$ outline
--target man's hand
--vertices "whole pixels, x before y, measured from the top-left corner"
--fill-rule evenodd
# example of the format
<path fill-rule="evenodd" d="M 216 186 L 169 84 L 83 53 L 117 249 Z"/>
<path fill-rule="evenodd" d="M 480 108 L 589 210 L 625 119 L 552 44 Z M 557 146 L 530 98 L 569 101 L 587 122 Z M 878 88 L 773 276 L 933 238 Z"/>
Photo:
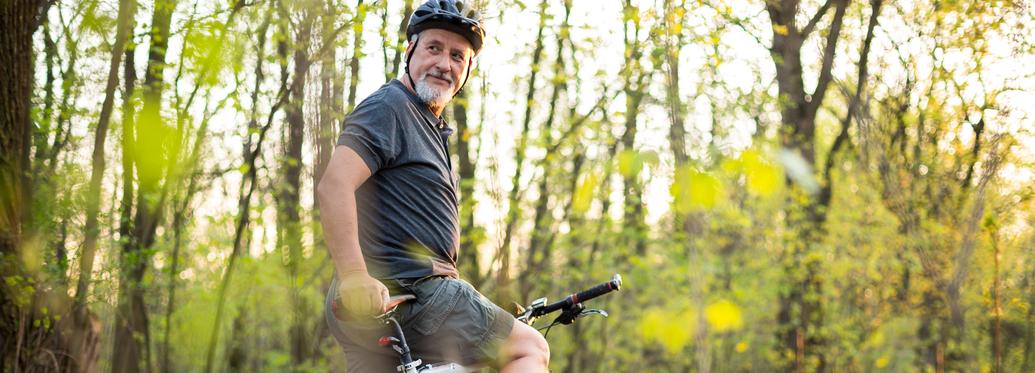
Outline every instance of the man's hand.
<path fill-rule="evenodd" d="M 386 286 L 363 271 L 356 271 L 343 274 L 339 276 L 339 282 L 337 291 L 342 305 L 348 315 L 352 315 L 356 317 L 373 317 L 383 313 L 389 298 L 389 292 Z"/>

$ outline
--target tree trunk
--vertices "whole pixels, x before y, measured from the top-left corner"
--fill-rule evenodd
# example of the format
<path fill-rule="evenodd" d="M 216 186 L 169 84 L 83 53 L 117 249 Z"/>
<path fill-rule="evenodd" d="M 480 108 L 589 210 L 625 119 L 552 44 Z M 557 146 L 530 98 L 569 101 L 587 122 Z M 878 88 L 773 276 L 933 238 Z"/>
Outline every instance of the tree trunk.
<path fill-rule="evenodd" d="M 353 46 L 353 50 L 349 65 L 350 75 L 348 100 L 346 112 L 350 112 L 355 108 L 356 96 L 356 92 L 359 82 L 360 60 L 363 56 L 362 50 L 364 25 L 367 12 L 367 6 L 363 0 L 359 0 L 356 7 L 353 19 L 354 24 L 352 29 L 354 33 Z"/>
<path fill-rule="evenodd" d="M 1035 328 L 1028 327 L 1024 333 L 1024 342 L 1021 366 L 1021 371 L 1031 371 L 1033 361 L 1035 361 L 1035 332 Z M 1035 281 L 1035 273 L 1031 271 L 1025 274 L 1022 289 L 1027 289 L 1027 300 L 1028 304 L 1035 304 Z M 1029 307 L 1024 318 L 1025 325 L 1033 325 L 1035 322 L 1035 307 Z M 1029 257 L 1025 262 L 1029 264 L 1032 260 Z"/>
<path fill-rule="evenodd" d="M 683 44 L 683 34 L 675 30 L 681 30 L 683 20 L 674 16 L 676 8 L 685 8 L 687 2 L 681 1 L 679 5 L 675 5 L 672 0 L 665 0 L 664 7 L 666 15 L 664 29 L 666 33 L 664 39 L 666 52 L 657 63 L 664 66 L 666 101 L 666 109 L 669 121 L 669 129 L 668 138 L 675 165 L 672 180 L 678 180 L 691 164 L 686 148 L 685 109 L 680 90 L 680 55 Z M 676 236 L 683 245 L 689 265 L 701 263 L 700 237 L 703 230 L 703 217 L 690 211 L 677 211 L 675 217 L 675 226 L 679 231 Z M 694 360 L 696 372 L 709 372 L 712 368 L 712 358 L 711 347 L 707 338 L 709 331 L 702 312 L 698 312 L 698 318 L 694 321 L 697 325 L 693 338 Z M 706 291 L 705 286 L 706 281 L 703 275 L 697 271 L 691 270 L 687 273 L 689 296 L 691 304 L 701 305 L 705 304 Z M 712 110 L 713 121 L 716 121 L 716 111 Z"/>
<path fill-rule="evenodd" d="M 253 195 L 257 187 L 257 162 L 261 155 L 263 144 L 277 112 L 288 100 L 289 83 L 286 76 L 282 76 L 281 85 L 276 96 L 280 98 L 272 105 L 262 128 L 258 125 L 259 117 L 259 109 L 258 98 L 265 75 L 263 69 L 264 53 L 267 29 L 270 23 L 270 14 L 276 10 L 271 8 L 262 24 L 257 37 L 259 54 L 256 59 L 255 76 L 255 83 L 251 96 L 252 106 L 247 130 L 244 136 L 242 169 L 245 170 L 239 188 L 238 215 L 235 227 L 233 245 L 219 289 L 217 308 L 206 356 L 205 372 L 210 373 L 217 368 L 215 358 L 226 300 L 226 295 L 238 260 L 245 248 L 245 238 L 250 222 L 250 209 Z M 285 47 L 282 40 L 276 47 L 282 51 Z"/>
<path fill-rule="evenodd" d="M 136 0 L 120 0 L 115 40 L 113 46 L 104 98 L 95 135 L 90 183 L 86 203 L 86 222 L 84 230 L 84 239 L 80 256 L 80 265 L 74 312 L 76 345 L 74 355 L 83 362 L 92 361 L 96 358 L 92 353 L 96 347 L 89 345 L 89 341 L 95 341 L 96 336 L 90 335 L 91 320 L 87 306 L 87 296 L 92 276 L 97 239 L 99 235 L 98 218 L 101 195 L 101 182 L 105 169 L 105 144 L 109 123 L 113 109 L 115 92 L 119 79 L 119 75 L 128 34 L 133 27 L 136 4 Z M 92 367 L 92 363 L 86 365 Z"/>
<path fill-rule="evenodd" d="M 397 35 L 397 42 L 393 47 L 394 51 L 394 55 L 391 62 L 391 65 L 386 67 L 386 82 L 399 75 L 399 66 L 401 62 L 401 58 L 406 45 L 406 31 L 413 8 L 413 0 L 404 0 L 404 5 L 402 11 L 402 19 L 399 25 Z"/>
<path fill-rule="evenodd" d="M 832 0 L 823 5 L 803 28 L 799 28 L 795 20 L 798 10 L 798 0 L 785 0 L 778 2 L 769 2 L 766 6 L 772 23 L 773 37 L 771 52 L 776 69 L 781 113 L 781 145 L 790 151 L 800 155 L 808 165 L 815 167 L 815 118 L 832 78 L 832 65 L 848 0 Z M 819 279 L 820 262 L 809 258 L 813 243 L 820 241 L 827 207 L 810 191 L 787 180 L 793 194 L 803 198 L 789 197 L 786 208 L 787 225 L 799 233 L 784 243 L 791 255 L 783 270 L 790 278 L 795 278 L 794 273 L 805 270 L 804 277 L 791 285 L 789 291 L 780 295 L 777 319 L 784 329 L 781 333 L 782 349 L 793 351 L 794 361 L 783 368 L 796 371 L 825 370 L 826 359 L 823 353 L 823 340 L 820 334 L 824 311 L 821 304 L 822 284 Z M 801 47 L 832 4 L 836 7 L 826 39 L 817 85 L 812 94 L 806 94 L 803 80 L 803 62 L 801 58 Z M 814 357 L 817 365 L 806 365 Z"/>
<path fill-rule="evenodd" d="M 302 19 L 296 31 L 293 56 L 294 65 L 293 78 L 289 89 L 285 113 L 287 124 L 287 136 L 280 166 L 284 177 L 277 190 L 278 214 L 278 225 L 281 250 L 287 254 L 287 267 L 290 283 L 289 289 L 293 312 L 290 330 L 292 363 L 296 366 L 302 365 L 307 358 L 308 345 L 307 340 L 307 307 L 301 293 L 302 289 L 298 287 L 302 260 L 302 237 L 299 206 L 300 202 L 303 138 L 305 126 L 303 107 L 305 96 L 305 83 L 310 62 L 308 52 L 311 41 L 311 33 L 316 14 L 314 11 L 307 11 L 304 6 L 291 13 L 303 12 Z M 283 12 L 284 22 L 288 21 L 287 12 Z M 282 56 L 282 61 L 286 62 L 286 56 Z"/>
<path fill-rule="evenodd" d="M 504 236 L 498 253 L 500 268 L 497 274 L 496 284 L 497 290 L 497 304 L 510 305 L 515 300 L 515 295 L 511 286 L 511 244 L 516 226 L 521 217 L 520 200 L 521 181 L 530 127 L 532 110 L 536 106 L 535 101 L 536 83 L 543 50 L 543 33 L 548 17 L 546 0 L 539 5 L 539 21 L 538 30 L 532 57 L 531 72 L 528 82 L 522 129 L 515 151 L 515 172 L 511 182 L 511 189 L 508 195 L 508 213 L 505 219 Z"/>
<path fill-rule="evenodd" d="M 132 235 L 134 224 L 132 217 L 134 216 L 135 186 L 134 158 L 136 137 L 135 132 L 135 122 L 136 108 L 134 104 L 134 95 L 137 77 L 135 63 L 135 54 L 136 44 L 131 41 L 125 50 L 124 77 L 124 97 L 122 109 L 122 126 L 121 151 L 122 175 L 122 197 L 120 198 L 119 235 L 123 244 L 124 252 L 133 239 Z"/>
<path fill-rule="evenodd" d="M 149 266 L 151 255 L 148 251 L 154 242 L 157 225 L 162 209 L 161 193 L 159 186 L 169 157 L 166 147 L 170 140 L 171 131 L 164 123 L 160 114 L 164 81 L 165 60 L 171 24 L 171 17 L 176 5 L 176 0 L 160 0 L 155 3 L 150 34 L 151 42 L 143 89 L 143 106 L 137 125 L 134 160 L 139 184 L 133 229 L 123 249 L 115 339 L 112 361 L 112 372 L 132 372 L 149 369 L 151 364 L 149 324 L 144 296 L 146 290 L 140 285 Z"/>
<path fill-rule="evenodd" d="M 1000 252 L 998 238 L 998 232 L 993 228 L 989 233 L 992 248 L 993 264 L 993 274 L 991 290 L 992 303 L 991 337 L 992 369 L 992 373 L 1001 373 L 1003 369 L 1002 315 L 1002 311 L 1000 301 Z"/>
<path fill-rule="evenodd" d="M 48 22 L 47 16 L 41 19 L 43 30 L 45 73 L 43 108 L 38 123 L 39 128 L 34 131 L 33 144 L 35 148 L 35 153 L 33 158 L 38 160 L 46 158 L 46 154 L 49 152 L 47 144 L 49 134 L 54 123 L 54 114 L 55 99 L 54 84 L 56 79 L 55 70 L 60 68 L 60 57 L 57 50 L 57 44 L 50 32 L 52 22 Z M 34 173 L 36 174 L 40 173 L 40 162 L 36 162 Z"/>
<path fill-rule="evenodd" d="M 459 266 L 464 278 L 475 284 L 481 283 L 481 269 L 479 258 L 478 246 L 482 240 L 480 228 L 475 225 L 474 210 L 478 204 L 474 194 L 477 154 L 472 154 L 470 141 L 471 137 L 476 135 L 469 122 L 467 112 L 470 94 L 470 90 L 464 89 L 452 101 L 452 115 L 457 128 L 456 145 L 458 160 L 459 193 L 461 202 L 460 212 L 460 239 Z"/>
<path fill-rule="evenodd" d="M 626 0 L 623 13 L 628 18 L 623 20 L 623 27 L 625 39 L 625 55 L 629 62 L 623 72 L 624 84 L 623 88 L 626 98 L 624 129 L 621 139 L 622 151 L 626 154 L 634 154 L 640 106 L 645 94 L 647 77 L 650 73 L 643 71 L 640 61 L 643 52 L 641 43 L 639 38 L 641 29 L 639 10 L 633 6 L 630 0 Z M 646 239 L 648 232 L 644 219 L 644 205 L 642 199 L 643 189 L 637 168 L 630 173 L 623 173 L 622 177 L 624 186 L 623 215 L 624 229 L 627 243 L 635 249 L 635 254 L 641 257 L 646 254 Z"/>
<path fill-rule="evenodd" d="M 62 86 L 62 98 L 59 106 L 56 127 L 52 129 L 54 134 L 51 145 L 42 147 L 47 150 L 38 167 L 40 175 L 36 177 L 42 180 L 48 180 L 49 176 L 54 174 L 58 164 L 58 157 L 70 141 L 70 135 L 73 116 L 76 112 L 76 102 L 80 93 L 79 87 L 84 83 L 78 74 L 80 49 L 79 39 L 73 32 L 72 25 L 65 23 L 62 13 L 58 12 L 60 21 L 62 25 L 62 35 L 65 40 L 64 44 L 68 58 L 65 69 L 61 72 Z"/>
<path fill-rule="evenodd" d="M 337 129 L 337 123 L 341 120 L 342 114 L 341 100 L 342 88 L 341 78 L 337 65 L 337 48 L 332 48 L 322 56 L 320 63 L 320 76 L 319 121 L 315 123 L 316 154 L 315 167 L 313 174 L 312 185 L 318 185 L 329 163 L 335 144 Z M 336 3 L 332 0 L 326 0 L 325 12 L 321 18 L 321 35 L 333 35 L 336 10 Z M 314 227 L 319 227 L 319 204 L 314 204 L 313 208 L 314 214 L 312 218 Z M 337 43 L 337 37 L 327 42 L 333 45 Z M 313 188 L 313 201 L 317 200 L 316 195 L 316 188 Z"/>
<path fill-rule="evenodd" d="M 31 294 L 23 294 L 22 285 L 37 287 L 34 280 L 36 268 L 26 268 L 22 263 L 21 255 L 22 245 L 32 230 L 27 225 L 31 204 L 30 199 L 29 157 L 31 146 L 32 124 L 30 111 L 34 77 L 33 44 L 32 36 L 37 28 L 39 17 L 45 13 L 45 1 L 13 0 L 3 2 L 0 8 L 0 57 L 0 100 L 0 271 L 6 279 L 24 278 L 24 284 L 13 283 L 9 280 L 0 285 L 0 337 L 3 341 L 3 359 L 0 370 L 16 371 L 23 365 L 28 368 L 35 360 L 34 356 L 23 355 L 25 346 L 25 328 L 29 326 L 28 336 L 44 337 L 50 333 L 44 329 L 28 325 L 25 315 L 35 312 L 22 302 L 15 301 Z"/>
<path fill-rule="evenodd" d="M 542 164 L 543 175 L 536 187 L 537 191 L 537 199 L 534 209 L 532 235 L 526 255 L 525 273 L 538 273 L 549 266 L 551 251 L 548 237 L 552 236 L 551 232 L 553 220 L 549 209 L 550 199 L 550 181 L 556 174 L 552 171 L 558 168 L 552 163 L 557 162 L 557 151 L 560 147 L 550 147 L 545 155 Z M 552 132 L 557 110 L 557 105 L 562 93 L 566 91 L 567 84 L 564 60 L 564 44 L 565 38 L 558 36 L 556 46 L 557 55 L 553 64 L 554 76 L 552 83 L 552 91 L 548 106 L 547 116 L 541 132 L 542 143 L 548 145 L 552 143 Z M 528 299 L 535 283 L 530 277 L 524 276 L 521 284 L 520 299 L 524 300 Z M 564 2 L 565 14 L 559 34 L 565 36 L 568 32 L 568 23 L 572 2 L 568 0 Z"/>

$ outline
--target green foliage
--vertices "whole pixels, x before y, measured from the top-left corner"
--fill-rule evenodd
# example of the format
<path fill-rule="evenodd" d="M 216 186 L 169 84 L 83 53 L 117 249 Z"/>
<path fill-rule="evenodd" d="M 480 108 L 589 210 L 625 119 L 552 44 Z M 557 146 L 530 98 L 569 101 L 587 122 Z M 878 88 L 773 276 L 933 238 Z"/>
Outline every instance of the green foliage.
<path fill-rule="evenodd" d="M 610 318 L 585 318 L 549 333 L 553 371 L 787 371 L 798 362 L 787 335 L 805 324 L 803 368 L 836 371 L 1030 371 L 1035 368 L 1035 261 L 1029 251 L 1035 235 L 1032 213 L 1030 111 L 1009 97 L 1018 91 L 1030 91 L 1030 10 L 1010 2 L 919 1 L 917 5 L 881 11 L 861 97 L 840 150 L 830 151 L 857 86 L 859 48 L 872 2 L 851 2 L 839 40 L 830 89 L 813 119 L 785 124 L 784 113 L 796 114 L 810 106 L 831 16 L 821 16 L 798 56 L 780 54 L 771 43 L 795 39 L 820 2 L 803 2 L 788 25 L 770 20 L 780 2 L 673 1 L 573 2 L 570 18 L 559 3 L 508 1 L 488 5 L 489 39 L 464 96 L 468 129 L 454 136 L 467 144 L 475 175 L 458 181 L 468 192 L 460 202 L 463 249 L 476 251 L 479 268 L 461 261 L 459 270 L 490 298 L 513 297 L 514 284 L 530 284 L 529 296 L 559 297 L 622 273 L 626 281 L 622 291 L 586 304 L 609 311 Z M 200 371 L 213 350 L 217 371 L 343 371 L 349 363 L 324 328 L 323 298 L 332 273 L 312 194 L 324 153 L 315 134 L 340 130 L 347 87 L 355 86 L 357 102 L 382 83 L 392 44 L 403 2 L 273 1 L 175 2 L 166 65 L 154 87 L 143 87 L 153 2 L 143 1 L 134 24 L 136 94 L 124 98 L 121 84 L 113 94 L 141 112 L 130 117 L 115 106 L 101 191 L 100 236 L 93 278 L 83 298 L 100 331 L 98 370 L 111 370 L 120 290 L 132 264 L 141 263 L 146 329 L 134 337 L 152 353 L 149 370 L 159 370 L 167 341 L 172 371 Z M 0 258 L 10 308 L 33 309 L 23 327 L 56 330 L 67 322 L 78 279 L 92 141 L 110 55 L 104 51 L 115 25 L 116 1 L 55 2 L 45 20 L 55 42 L 53 84 L 47 86 L 42 36 L 37 35 L 33 117 L 37 128 L 31 152 L 31 221 L 17 251 Z M 249 171 L 258 175 L 226 299 L 217 298 L 232 254 Z M 285 158 L 286 107 L 302 107 L 305 143 L 302 156 Z M 144 207 L 158 208 L 154 244 L 129 252 L 143 228 L 134 216 Z M 311 62 L 300 98 L 286 93 L 296 74 L 294 52 L 306 53 Z M 280 190 L 299 191 L 298 222 L 280 219 Z M 563 61 L 529 66 L 539 9 L 544 12 L 542 61 Z M 303 167 L 300 185 L 282 185 L 285 165 Z M 196 170 L 183 166 L 195 134 L 201 136 Z M 529 141 L 513 141 L 528 103 Z M 515 167 L 523 167 L 512 201 L 504 190 Z M 774 69 L 799 69 L 797 79 L 780 82 Z M 123 149 L 117 138 L 132 131 L 134 149 Z M 215 326 L 217 304 L 225 299 L 224 322 Z M 779 90 L 789 82 L 804 89 L 801 96 Z M 423 257 L 426 248 L 409 240 L 405 248 Z M 179 245 L 177 269 L 170 280 L 173 247 Z M 517 203 L 509 233 L 506 204 Z M 244 151 L 257 153 L 255 165 L 241 160 Z M 538 69 L 541 79 L 529 87 L 527 75 Z M 217 346 L 207 345 L 214 328 L 220 328 Z M 315 27 L 301 32 L 307 13 Z"/>

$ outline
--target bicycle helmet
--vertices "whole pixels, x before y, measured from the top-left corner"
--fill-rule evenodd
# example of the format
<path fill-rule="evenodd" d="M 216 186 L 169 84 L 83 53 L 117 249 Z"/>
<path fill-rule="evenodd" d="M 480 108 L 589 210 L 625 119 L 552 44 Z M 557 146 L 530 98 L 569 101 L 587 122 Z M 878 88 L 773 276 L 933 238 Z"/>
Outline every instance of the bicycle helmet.
<path fill-rule="evenodd" d="M 410 17 L 407 29 L 407 40 L 424 30 L 432 28 L 444 29 L 462 35 L 470 42 L 476 55 L 481 49 L 485 33 L 482 27 L 480 15 L 462 0 L 429 0 L 418 7 Z"/>
<path fill-rule="evenodd" d="M 485 34 L 481 21 L 481 17 L 474 9 L 470 7 L 462 0 L 429 0 L 418 7 L 410 17 L 407 28 L 407 39 L 412 41 L 414 45 L 406 57 L 404 68 L 405 73 L 411 84 L 415 82 L 409 72 L 410 61 L 419 41 L 419 33 L 425 30 L 434 28 L 447 30 L 461 35 L 471 43 L 475 56 L 477 56 L 482 46 Z M 454 97 L 462 91 L 467 82 L 473 62 L 473 57 L 468 63 L 467 73 L 459 88 L 453 95 Z M 412 37 L 418 35 L 416 39 Z"/>

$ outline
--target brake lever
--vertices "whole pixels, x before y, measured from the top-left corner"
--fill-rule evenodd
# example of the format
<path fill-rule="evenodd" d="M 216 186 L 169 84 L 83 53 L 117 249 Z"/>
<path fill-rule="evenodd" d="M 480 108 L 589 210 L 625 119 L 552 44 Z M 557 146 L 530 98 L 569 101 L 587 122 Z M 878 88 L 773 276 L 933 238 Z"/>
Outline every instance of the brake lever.
<path fill-rule="evenodd" d="M 600 309 L 586 309 L 579 313 L 576 318 L 580 318 L 594 315 L 598 315 L 606 318 L 607 317 L 609 316 L 608 312 L 604 310 Z"/>

